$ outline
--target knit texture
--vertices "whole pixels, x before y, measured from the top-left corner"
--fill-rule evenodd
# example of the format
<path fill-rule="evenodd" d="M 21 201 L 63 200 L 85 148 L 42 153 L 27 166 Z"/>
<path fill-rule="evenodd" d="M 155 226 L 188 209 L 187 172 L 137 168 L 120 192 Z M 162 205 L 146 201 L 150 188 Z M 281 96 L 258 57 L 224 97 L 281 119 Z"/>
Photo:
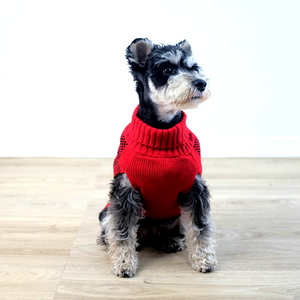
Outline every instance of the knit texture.
<path fill-rule="evenodd" d="M 144 205 L 144 216 L 159 219 L 170 218 L 181 214 L 181 212 L 177 201 L 179 193 L 187 193 L 192 186 L 197 174 L 202 174 L 200 146 L 198 139 L 186 126 L 186 114 L 183 112 L 182 120 L 172 128 L 163 130 L 154 128 L 146 124 L 137 117 L 139 106 L 134 111 L 131 123 L 126 127 L 121 136 L 119 149 L 116 157 L 114 161 L 114 177 L 122 173 L 126 173 L 133 188 L 141 192 Z"/>

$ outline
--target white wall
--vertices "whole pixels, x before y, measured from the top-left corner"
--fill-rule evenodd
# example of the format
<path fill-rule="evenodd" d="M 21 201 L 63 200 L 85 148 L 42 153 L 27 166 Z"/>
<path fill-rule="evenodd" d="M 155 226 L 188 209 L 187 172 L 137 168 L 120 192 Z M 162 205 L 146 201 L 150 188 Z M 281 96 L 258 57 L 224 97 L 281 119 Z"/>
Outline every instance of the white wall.
<path fill-rule="evenodd" d="M 212 98 L 194 111 L 187 111 L 189 128 L 199 136 L 203 156 L 300 156 L 300 41 L 299 37 L 300 21 L 300 1 L 287 0 L 193 1 L 63 1 L 1 1 L 0 2 L 0 157 L 27 156 L 103 157 L 116 155 L 121 130 L 130 120 L 132 112 L 138 102 L 133 82 L 124 57 L 125 49 L 135 37 L 147 37 L 155 43 L 176 43 L 185 38 L 190 41 L 195 56 L 212 80 Z"/>

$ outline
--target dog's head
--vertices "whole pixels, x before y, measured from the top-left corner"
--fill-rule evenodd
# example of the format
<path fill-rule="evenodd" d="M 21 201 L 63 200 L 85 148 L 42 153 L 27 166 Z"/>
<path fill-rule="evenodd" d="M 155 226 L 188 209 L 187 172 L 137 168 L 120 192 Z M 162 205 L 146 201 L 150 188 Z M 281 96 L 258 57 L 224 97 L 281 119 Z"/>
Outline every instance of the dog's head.
<path fill-rule="evenodd" d="M 198 104 L 206 100 L 210 95 L 208 80 L 205 76 L 204 72 L 196 62 L 193 57 L 190 44 L 185 40 L 175 45 L 156 45 L 146 38 L 140 38 L 134 40 L 127 48 L 126 53 L 126 57 L 130 66 L 131 72 L 137 85 L 137 91 L 141 98 L 146 96 L 152 100 L 156 105 L 165 107 L 167 109 L 179 110 L 189 108 L 196 108 Z"/>

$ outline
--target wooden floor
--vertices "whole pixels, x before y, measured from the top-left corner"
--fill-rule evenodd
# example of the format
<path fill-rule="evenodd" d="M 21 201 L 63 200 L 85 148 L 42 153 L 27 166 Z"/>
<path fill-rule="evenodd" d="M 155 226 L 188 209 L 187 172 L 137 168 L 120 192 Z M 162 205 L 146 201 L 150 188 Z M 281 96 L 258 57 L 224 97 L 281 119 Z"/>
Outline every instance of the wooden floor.
<path fill-rule="evenodd" d="M 111 274 L 109 259 L 105 247 L 96 245 L 97 236 L 100 231 L 97 219 L 98 213 L 106 203 L 109 184 L 112 177 L 112 159 L 0 159 L 0 299 L 56 300 L 69 299 L 201 299 L 209 300 L 228 299 L 300 299 L 300 159 L 203 159 L 204 171 L 203 175 L 210 187 L 212 194 L 212 217 L 217 229 L 216 238 L 218 243 L 217 254 L 219 264 L 215 273 L 203 274 L 198 273 L 190 267 L 186 251 L 173 254 L 165 254 L 150 248 L 140 251 L 140 267 L 136 277 L 129 279 L 122 279 Z"/>

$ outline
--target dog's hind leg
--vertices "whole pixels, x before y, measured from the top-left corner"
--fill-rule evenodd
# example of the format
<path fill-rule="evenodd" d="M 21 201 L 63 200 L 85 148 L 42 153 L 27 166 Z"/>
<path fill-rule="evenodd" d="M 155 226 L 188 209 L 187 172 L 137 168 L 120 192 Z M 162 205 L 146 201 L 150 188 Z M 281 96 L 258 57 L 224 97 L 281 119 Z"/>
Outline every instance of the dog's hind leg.
<path fill-rule="evenodd" d="M 180 251 L 185 249 L 185 229 L 178 216 L 166 219 L 155 219 L 147 217 L 139 221 L 140 225 L 138 231 L 139 242 L 140 246 L 152 246 L 156 248 L 160 249 L 167 253 L 171 253 Z"/>
<path fill-rule="evenodd" d="M 180 218 L 177 217 L 173 222 L 169 224 L 167 223 L 162 226 L 161 234 L 159 236 L 159 241 L 160 247 L 164 252 L 169 253 L 177 252 L 182 250 L 185 249 L 185 229 L 180 219 Z"/>
<path fill-rule="evenodd" d="M 209 202 L 210 194 L 208 189 L 204 181 L 200 175 L 197 175 L 193 185 L 189 192 L 186 194 L 180 194 L 179 200 L 182 211 L 182 217 L 183 221 L 187 227 L 186 234 L 186 243 L 189 254 L 189 259 L 194 270 L 201 272 L 209 272 L 214 270 L 217 264 L 215 253 L 215 241 L 213 237 L 214 229 L 214 225 L 211 221 L 210 216 L 210 206 Z"/>
<path fill-rule="evenodd" d="M 138 258 L 136 249 L 138 245 L 137 242 L 137 238 L 138 222 L 143 216 L 142 200 L 139 192 L 132 187 L 126 174 L 121 174 L 116 176 L 111 185 L 109 205 L 106 213 L 102 215 L 102 220 L 100 220 L 102 228 L 102 240 L 108 244 L 108 252 L 111 258 L 112 266 L 111 271 L 116 275 L 122 277 L 131 277 L 135 275 L 138 267 Z"/>

